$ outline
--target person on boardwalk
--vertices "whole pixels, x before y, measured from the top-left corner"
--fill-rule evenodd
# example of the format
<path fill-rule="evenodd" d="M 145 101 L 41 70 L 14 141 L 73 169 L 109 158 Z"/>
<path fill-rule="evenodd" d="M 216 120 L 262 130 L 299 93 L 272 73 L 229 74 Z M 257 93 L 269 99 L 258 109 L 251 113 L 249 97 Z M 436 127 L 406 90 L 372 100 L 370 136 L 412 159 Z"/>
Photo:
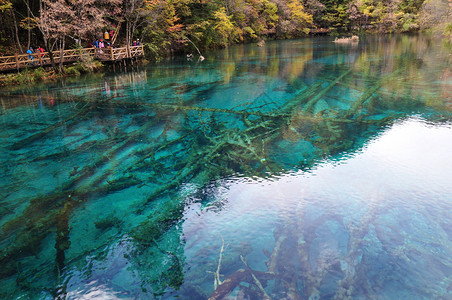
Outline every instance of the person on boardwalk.
<path fill-rule="evenodd" d="M 94 43 L 94 47 L 97 48 L 99 48 L 99 41 L 96 39 Z"/>
<path fill-rule="evenodd" d="M 101 53 L 102 55 L 103 51 L 102 49 L 105 47 L 103 40 L 101 39 L 99 43 L 99 53 Z"/>
<path fill-rule="evenodd" d="M 33 60 L 34 60 L 33 54 L 34 52 L 32 47 L 31 47 L 27 50 L 27 54 L 29 54 L 29 58 L 28 56 L 29 60 L 33 61 L 31 63 L 32 67 L 34 64 Z"/>
<path fill-rule="evenodd" d="M 38 51 L 41 53 L 41 57 L 44 57 L 44 53 L 45 51 L 40 45 L 37 50 Z"/>

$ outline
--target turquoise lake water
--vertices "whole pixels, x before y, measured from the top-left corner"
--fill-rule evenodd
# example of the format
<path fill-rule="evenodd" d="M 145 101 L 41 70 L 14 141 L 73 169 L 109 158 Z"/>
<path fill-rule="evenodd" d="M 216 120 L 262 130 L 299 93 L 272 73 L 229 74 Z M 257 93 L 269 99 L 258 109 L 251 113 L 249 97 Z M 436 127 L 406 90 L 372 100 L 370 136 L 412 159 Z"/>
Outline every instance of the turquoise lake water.
<path fill-rule="evenodd" d="M 266 43 L 265 47 L 246 45 L 203 54 L 207 59 L 201 62 L 177 58 L 131 71 L 71 78 L 53 83 L 0 89 L 0 299 L 397 299 L 452 299 L 452 50 L 444 42 L 423 36 L 362 36 L 358 44 L 336 44 L 328 37 Z"/>

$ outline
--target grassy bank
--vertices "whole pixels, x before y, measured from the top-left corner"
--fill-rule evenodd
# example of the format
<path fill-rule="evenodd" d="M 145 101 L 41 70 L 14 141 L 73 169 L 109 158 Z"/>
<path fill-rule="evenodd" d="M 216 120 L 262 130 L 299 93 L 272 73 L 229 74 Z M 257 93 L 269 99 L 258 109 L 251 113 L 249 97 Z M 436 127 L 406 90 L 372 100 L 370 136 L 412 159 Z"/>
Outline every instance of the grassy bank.
<path fill-rule="evenodd" d="M 11 73 L 0 74 L 0 86 L 6 86 L 17 85 L 40 82 L 40 81 L 55 80 L 67 76 L 76 76 L 87 73 L 101 71 L 104 67 L 102 63 L 98 61 L 92 60 L 87 61 L 83 61 L 70 65 L 64 66 L 62 72 L 57 72 L 53 69 L 49 67 L 45 68 L 41 67 L 33 69 L 24 69 L 19 72 Z"/>

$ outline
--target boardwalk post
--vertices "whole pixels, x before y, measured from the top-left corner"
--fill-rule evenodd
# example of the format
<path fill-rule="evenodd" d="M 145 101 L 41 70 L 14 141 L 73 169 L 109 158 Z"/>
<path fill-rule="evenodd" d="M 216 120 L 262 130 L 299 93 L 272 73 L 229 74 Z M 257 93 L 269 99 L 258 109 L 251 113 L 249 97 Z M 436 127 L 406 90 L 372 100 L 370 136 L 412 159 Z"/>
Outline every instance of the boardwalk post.
<path fill-rule="evenodd" d="M 43 65 L 42 56 L 40 52 L 38 55 L 38 56 L 40 64 L 41 67 Z"/>
<path fill-rule="evenodd" d="M 17 71 L 19 72 L 20 68 L 19 62 L 18 59 L 18 55 L 19 54 L 15 53 L 15 58 Z"/>
<path fill-rule="evenodd" d="M 114 48 L 110 47 L 110 52 L 111 60 L 114 61 L 114 58 L 113 49 Z"/>

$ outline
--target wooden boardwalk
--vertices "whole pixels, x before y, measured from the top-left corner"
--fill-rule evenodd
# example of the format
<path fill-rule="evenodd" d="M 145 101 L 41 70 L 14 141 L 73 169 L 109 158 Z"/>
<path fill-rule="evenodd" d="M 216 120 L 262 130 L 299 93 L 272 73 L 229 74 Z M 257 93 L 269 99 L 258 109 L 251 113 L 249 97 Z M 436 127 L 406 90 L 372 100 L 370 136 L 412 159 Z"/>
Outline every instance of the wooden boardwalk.
<path fill-rule="evenodd" d="M 84 58 L 89 57 L 103 61 L 117 61 L 125 59 L 144 56 L 143 46 L 135 46 L 116 48 L 88 48 L 64 50 L 62 57 L 60 51 L 53 51 L 52 53 L 54 58 L 55 64 L 59 64 L 62 58 L 63 63 L 67 63 L 79 61 Z M 43 53 L 37 52 L 39 53 L 27 54 L 16 54 L 13 56 L 6 56 L 0 57 L 0 71 L 17 70 L 34 67 L 51 65 L 48 51 Z"/>

